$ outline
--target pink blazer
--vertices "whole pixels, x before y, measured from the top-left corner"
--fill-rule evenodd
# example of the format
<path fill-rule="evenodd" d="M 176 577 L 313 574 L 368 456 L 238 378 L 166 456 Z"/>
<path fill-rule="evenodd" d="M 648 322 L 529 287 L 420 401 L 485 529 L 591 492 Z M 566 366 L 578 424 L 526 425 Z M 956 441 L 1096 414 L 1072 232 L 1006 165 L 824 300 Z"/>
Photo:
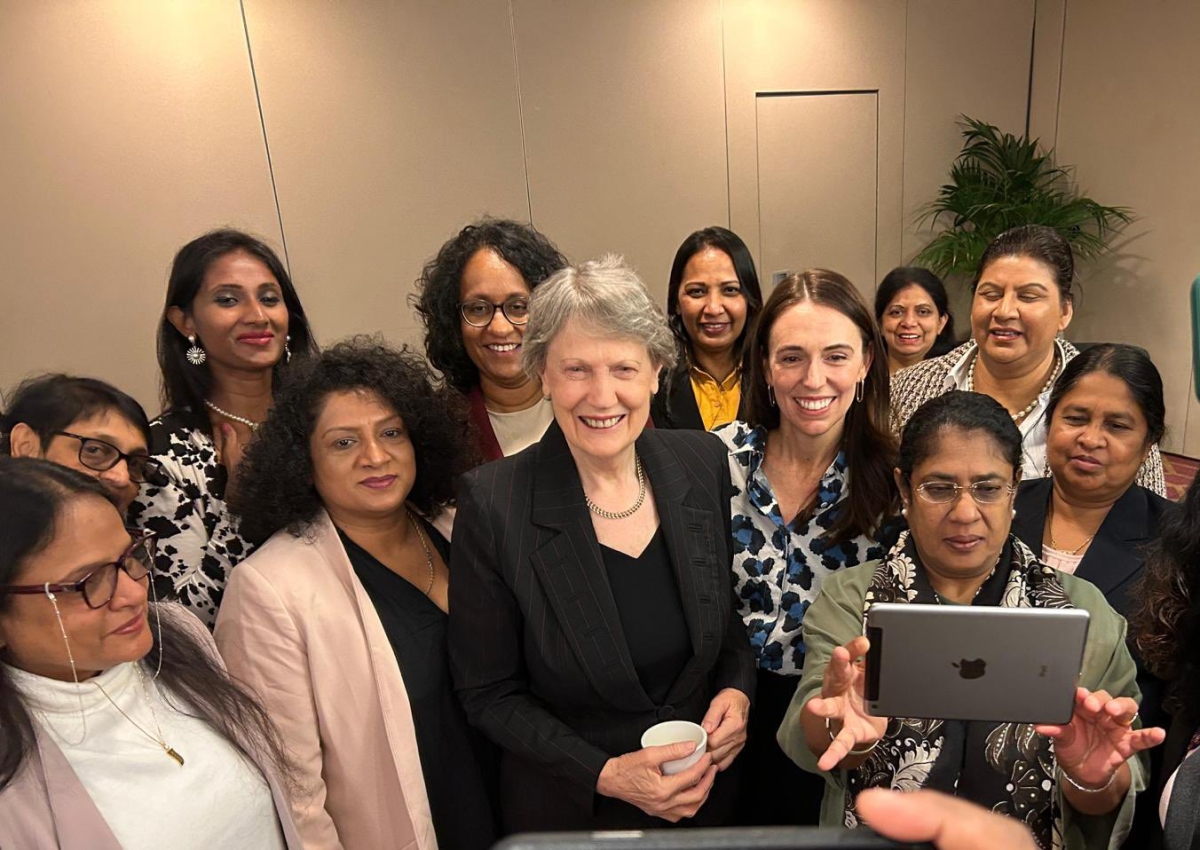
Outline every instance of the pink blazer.
<path fill-rule="evenodd" d="M 14 780 L 0 794 L 0 848 L 26 850 L 123 850 L 59 747 L 40 727 L 35 718 L 36 747 Z M 288 797 L 270 771 L 258 764 L 270 788 L 288 850 L 302 850 L 303 844 L 292 819 Z M 211 636 L 199 621 L 195 620 L 194 634 L 211 646 Z M 194 615 L 178 606 L 171 606 L 193 619 Z M 147 797 L 148 802 L 153 800 L 152 791 Z"/>
<path fill-rule="evenodd" d="M 298 539 L 281 530 L 231 572 L 217 620 L 215 638 L 230 671 L 258 694 L 287 743 L 298 772 L 292 811 L 306 850 L 437 850 L 407 692 L 395 655 L 368 595 L 357 578 L 330 519 L 323 511 L 308 534 Z"/>

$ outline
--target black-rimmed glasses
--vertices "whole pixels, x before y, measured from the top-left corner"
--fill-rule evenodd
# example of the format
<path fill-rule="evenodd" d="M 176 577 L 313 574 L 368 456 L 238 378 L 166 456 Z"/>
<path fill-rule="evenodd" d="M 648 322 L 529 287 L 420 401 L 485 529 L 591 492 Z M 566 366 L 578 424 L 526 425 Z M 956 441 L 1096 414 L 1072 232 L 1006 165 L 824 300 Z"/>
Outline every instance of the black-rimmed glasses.
<path fill-rule="evenodd" d="M 963 485 L 940 481 L 933 481 L 924 483 L 915 487 L 916 493 L 926 501 L 933 504 L 948 504 L 956 501 L 962 491 L 968 491 L 976 504 L 989 505 L 1000 503 L 1015 490 L 1014 486 L 991 481 L 980 481 L 967 485 Z"/>
<path fill-rule="evenodd" d="M 130 480 L 137 484 L 147 483 L 156 484 L 161 483 L 164 476 L 163 468 L 159 462 L 148 455 L 139 453 L 131 454 L 122 452 L 115 446 L 103 440 L 87 437 L 64 431 L 56 431 L 55 434 L 69 437 L 80 441 L 79 456 L 80 463 L 89 469 L 102 472 L 112 469 L 123 459 L 126 463 Z"/>
<path fill-rule="evenodd" d="M 515 325 L 525 325 L 529 319 L 529 298 L 525 296 L 513 296 L 498 304 L 484 299 L 472 299 L 459 303 L 458 307 L 463 318 L 468 324 L 474 327 L 487 327 L 493 319 L 496 310 L 500 309 L 510 324 Z"/>
<path fill-rule="evenodd" d="M 82 593 L 85 603 L 92 609 L 102 608 L 110 602 L 116 591 L 118 570 L 123 570 L 135 581 L 141 582 L 149 576 L 153 568 L 155 552 L 155 537 L 153 533 L 130 532 L 133 538 L 130 546 L 119 561 L 99 565 L 78 581 L 66 583 L 47 583 L 39 585 L 0 586 L 0 593 L 19 594 L 29 594 Z"/>

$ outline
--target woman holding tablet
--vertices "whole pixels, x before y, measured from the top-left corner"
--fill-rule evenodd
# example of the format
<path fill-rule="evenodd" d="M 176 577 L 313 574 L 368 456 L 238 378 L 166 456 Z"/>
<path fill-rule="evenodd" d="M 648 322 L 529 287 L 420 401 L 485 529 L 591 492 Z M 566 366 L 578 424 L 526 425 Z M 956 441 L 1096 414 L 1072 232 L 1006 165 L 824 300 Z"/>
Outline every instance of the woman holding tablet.
<path fill-rule="evenodd" d="M 827 578 L 803 625 L 807 656 L 802 680 L 778 734 L 780 745 L 802 768 L 827 774 L 821 822 L 828 825 L 858 826 L 857 794 L 870 787 L 928 788 L 945 791 L 1022 820 L 1042 847 L 1092 848 L 1120 844 L 1132 817 L 1134 795 L 1146 786 L 1145 765 L 1131 755 L 1163 741 L 1162 729 L 1135 730 L 1138 695 L 1135 666 L 1125 646 L 1125 625 L 1092 584 L 1044 566 L 1011 532 L 1013 494 L 1020 477 L 1021 434 L 1000 403 L 977 393 L 951 392 L 927 403 L 913 415 L 903 433 L 896 477 L 909 527 L 882 561 L 845 570 Z M 864 614 L 876 602 L 1039 608 L 1083 608 L 1091 617 L 1074 717 L 1069 725 L 1055 726 L 874 717 L 865 712 L 862 671 L 856 662 L 869 648 L 863 633 Z"/>

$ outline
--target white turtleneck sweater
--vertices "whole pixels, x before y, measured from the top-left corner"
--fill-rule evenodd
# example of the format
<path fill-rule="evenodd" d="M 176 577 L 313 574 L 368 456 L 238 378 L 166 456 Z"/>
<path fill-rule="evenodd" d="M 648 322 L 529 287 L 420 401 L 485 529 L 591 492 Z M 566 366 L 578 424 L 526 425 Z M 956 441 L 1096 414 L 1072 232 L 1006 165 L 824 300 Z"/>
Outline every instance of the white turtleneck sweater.
<path fill-rule="evenodd" d="M 79 684 L 49 679 L 10 667 L 8 671 L 26 698 L 26 705 L 61 750 L 121 846 L 127 850 L 203 850 L 240 847 L 284 850 L 285 845 L 270 789 L 258 768 L 204 722 L 173 709 L 148 674 L 143 688 L 133 663 L 124 663 Z M 151 735 L 156 735 L 155 716 L 165 741 L 184 758 L 182 767 L 152 738 L 147 736 L 121 715 L 95 685 L 97 681 L 124 712 Z M 153 716 L 144 693 L 153 704 Z"/>

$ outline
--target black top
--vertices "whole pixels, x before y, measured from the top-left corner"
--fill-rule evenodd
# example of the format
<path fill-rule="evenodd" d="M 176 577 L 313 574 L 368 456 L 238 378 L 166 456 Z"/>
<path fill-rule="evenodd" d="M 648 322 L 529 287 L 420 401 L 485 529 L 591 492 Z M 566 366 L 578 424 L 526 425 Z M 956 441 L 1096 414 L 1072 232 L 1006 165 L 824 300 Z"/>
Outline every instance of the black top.
<path fill-rule="evenodd" d="M 421 766 L 439 847 L 445 850 L 487 850 L 498 837 L 488 778 L 495 760 L 488 743 L 468 725 L 463 711 L 453 692 L 447 653 L 447 615 L 420 590 L 379 561 L 339 530 L 339 535 L 355 572 L 375 608 L 395 654 L 410 703 Z M 448 547 L 437 531 L 425 524 L 425 533 L 447 561 Z"/>
<path fill-rule="evenodd" d="M 648 696 L 656 705 L 660 705 L 692 655 L 689 633 L 677 581 L 660 526 L 641 554 L 636 558 L 602 545 L 601 551 L 624 635 L 637 676 Z"/>

